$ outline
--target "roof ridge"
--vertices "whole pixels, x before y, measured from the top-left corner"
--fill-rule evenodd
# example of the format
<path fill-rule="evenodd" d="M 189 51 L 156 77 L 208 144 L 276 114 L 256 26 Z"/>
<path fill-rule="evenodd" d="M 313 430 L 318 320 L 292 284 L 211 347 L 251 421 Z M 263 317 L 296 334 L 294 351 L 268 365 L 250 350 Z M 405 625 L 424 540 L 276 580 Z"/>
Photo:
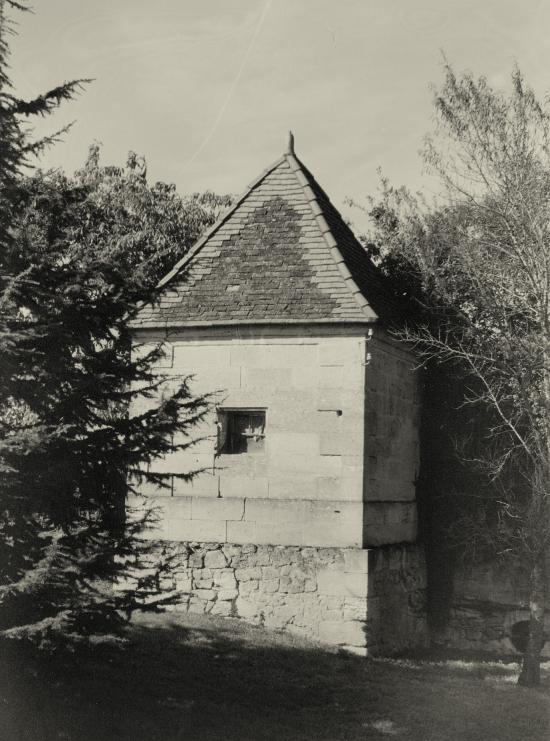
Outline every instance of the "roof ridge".
<path fill-rule="evenodd" d="M 240 195 L 236 198 L 235 202 L 224 211 L 216 221 L 193 245 L 187 252 L 164 277 L 159 280 L 156 287 L 157 289 L 163 287 L 171 280 L 191 261 L 204 245 L 221 227 L 225 223 L 252 191 L 256 187 L 276 168 L 285 161 L 285 156 L 283 155 L 265 169 L 258 177 L 254 179 Z"/>
<path fill-rule="evenodd" d="M 368 319 L 378 319 L 378 316 L 363 294 L 347 265 L 343 255 L 328 223 L 323 213 L 323 209 L 304 172 L 305 167 L 294 153 L 294 148 L 289 146 L 289 150 L 282 156 L 288 163 L 302 189 L 331 256 L 340 274 L 358 306 Z M 331 203 L 327 194 L 326 199 Z"/>

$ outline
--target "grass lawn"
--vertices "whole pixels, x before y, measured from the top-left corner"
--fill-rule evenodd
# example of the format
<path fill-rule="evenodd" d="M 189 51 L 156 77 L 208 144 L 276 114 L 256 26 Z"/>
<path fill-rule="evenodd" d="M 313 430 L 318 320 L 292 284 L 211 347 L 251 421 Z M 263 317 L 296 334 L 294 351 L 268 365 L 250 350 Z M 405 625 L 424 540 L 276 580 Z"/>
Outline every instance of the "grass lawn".
<path fill-rule="evenodd" d="M 46 741 L 62 739 L 73 741 L 165 741 L 188 740 L 352 741 L 395 738 L 410 741 L 547 741 L 550 737 L 550 666 L 546 665 L 544 686 L 538 691 L 515 687 L 516 664 L 367 660 L 326 650 L 308 642 L 246 625 L 239 621 L 172 613 L 139 617 L 128 630 L 126 640 L 120 645 L 104 644 L 39 663 L 19 657 L 3 662 L 1 696 L 0 741 Z"/>

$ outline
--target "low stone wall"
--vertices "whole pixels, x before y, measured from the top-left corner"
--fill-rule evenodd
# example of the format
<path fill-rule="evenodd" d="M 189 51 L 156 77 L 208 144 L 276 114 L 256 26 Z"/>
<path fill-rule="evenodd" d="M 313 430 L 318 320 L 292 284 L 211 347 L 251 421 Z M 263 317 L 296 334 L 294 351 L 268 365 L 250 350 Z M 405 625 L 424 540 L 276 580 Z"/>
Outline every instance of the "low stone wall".
<path fill-rule="evenodd" d="M 517 654 L 518 637 L 525 633 L 526 639 L 529 617 L 529 579 L 527 571 L 520 563 L 510 558 L 506 561 L 495 560 L 472 564 L 467 562 L 455 565 L 453 576 L 453 589 L 443 620 L 438 620 L 438 628 L 433 630 L 432 640 L 441 646 L 461 651 L 480 651 L 503 655 Z M 550 601 L 547 601 L 545 621 L 546 643 L 543 650 L 544 657 L 550 657 Z M 547 568 L 548 580 L 546 593 L 550 594 L 550 559 Z"/>
<path fill-rule="evenodd" d="M 529 609 L 511 605 L 501 605 L 489 602 L 466 601 L 459 604 L 453 604 L 450 610 L 449 618 L 445 628 L 434 635 L 434 642 L 451 649 L 472 652 L 486 652 L 501 656 L 515 654 L 520 655 L 517 645 L 514 645 L 514 631 L 517 624 L 522 624 L 525 637 L 529 619 Z M 544 658 L 550 658 L 550 614 L 546 614 L 545 621 L 546 642 L 541 653 Z"/>
<path fill-rule="evenodd" d="M 150 595 L 143 593 L 143 600 L 156 599 L 154 592 L 161 589 L 166 601 L 164 609 L 236 617 L 274 629 L 283 629 L 363 655 L 394 653 L 414 646 L 425 645 L 427 636 L 424 606 L 425 586 L 425 571 L 421 554 L 416 546 L 406 545 L 366 550 L 355 548 L 333 548 L 163 541 L 156 544 L 142 573 L 137 573 L 128 586 L 132 587 L 151 576 L 154 563 L 162 563 L 161 575 Z"/>

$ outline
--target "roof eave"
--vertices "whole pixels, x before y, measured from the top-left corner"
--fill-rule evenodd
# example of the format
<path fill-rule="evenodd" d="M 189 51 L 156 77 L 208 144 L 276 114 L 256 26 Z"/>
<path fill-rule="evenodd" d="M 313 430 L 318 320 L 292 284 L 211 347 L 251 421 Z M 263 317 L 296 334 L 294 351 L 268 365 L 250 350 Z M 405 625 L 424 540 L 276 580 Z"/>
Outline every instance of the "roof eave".
<path fill-rule="evenodd" d="M 169 321 L 165 321 L 141 323 L 130 323 L 129 327 L 133 330 L 162 329 L 185 328 L 200 328 L 230 326 L 254 326 L 261 325 L 266 326 L 299 325 L 305 326 L 324 325 L 342 326 L 347 325 L 372 325 L 379 322 L 378 317 L 374 316 L 370 318 L 345 318 L 339 319 L 335 318 L 325 319 L 293 319 L 289 318 L 229 320 L 207 320 Z"/>

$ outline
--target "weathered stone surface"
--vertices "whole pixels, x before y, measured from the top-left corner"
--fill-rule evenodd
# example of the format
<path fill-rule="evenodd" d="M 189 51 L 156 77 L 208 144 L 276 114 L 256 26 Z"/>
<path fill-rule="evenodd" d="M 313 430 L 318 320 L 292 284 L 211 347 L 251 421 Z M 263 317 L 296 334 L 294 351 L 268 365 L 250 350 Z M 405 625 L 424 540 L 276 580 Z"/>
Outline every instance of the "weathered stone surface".
<path fill-rule="evenodd" d="M 192 585 L 192 581 L 191 577 L 183 576 L 182 577 L 176 576 L 176 589 L 183 592 L 187 592 L 191 591 Z"/>
<path fill-rule="evenodd" d="M 216 590 L 199 588 L 192 590 L 193 597 L 199 598 L 203 600 L 213 600 L 216 596 Z"/>
<path fill-rule="evenodd" d="M 250 593 L 259 589 L 259 580 L 251 580 L 249 581 L 240 582 L 239 587 L 239 591 L 241 595 L 246 595 Z"/>
<path fill-rule="evenodd" d="M 195 580 L 202 579 L 213 579 L 213 574 L 212 570 L 205 568 L 195 568 L 191 570 L 192 575 Z"/>
<path fill-rule="evenodd" d="M 263 579 L 260 583 L 260 587 L 261 591 L 266 592 L 271 592 L 269 593 L 277 592 L 279 588 L 279 579 Z"/>
<path fill-rule="evenodd" d="M 204 554 L 201 552 L 195 552 L 190 554 L 188 562 L 191 567 L 198 568 L 202 568 L 204 564 Z"/>
<path fill-rule="evenodd" d="M 285 566 L 291 564 L 290 555 L 287 548 L 281 547 L 275 547 L 271 555 L 271 562 L 276 566 Z"/>
<path fill-rule="evenodd" d="M 367 608 L 367 600 L 359 598 L 353 598 L 345 597 L 342 613 L 344 620 L 367 620 L 367 614 L 371 615 L 371 608 L 370 599 Z"/>
<path fill-rule="evenodd" d="M 230 616 L 232 611 L 232 604 L 228 601 L 221 601 L 218 599 L 213 605 L 210 611 L 211 614 L 216 615 L 226 616 Z"/>
<path fill-rule="evenodd" d="M 239 498 L 233 498 L 228 492 L 227 496 L 221 497 L 208 497 L 200 496 L 192 498 L 191 507 L 191 515 L 192 519 L 205 520 L 240 520 L 244 513 L 244 502 L 242 493 Z"/>
<path fill-rule="evenodd" d="M 280 575 L 280 571 L 278 568 L 270 566 L 266 566 L 262 568 L 262 579 L 268 580 L 273 579 L 278 579 Z"/>
<path fill-rule="evenodd" d="M 240 597 L 235 600 L 235 608 L 238 616 L 247 619 L 253 618 L 258 615 L 258 610 L 255 604 L 243 598 Z"/>
<path fill-rule="evenodd" d="M 290 622 L 284 627 L 288 632 L 300 638 L 311 638 L 311 632 L 308 628 L 298 625 L 294 623 Z"/>
<path fill-rule="evenodd" d="M 426 638 L 424 608 L 426 581 L 421 552 L 413 546 L 397 546 L 366 552 L 359 549 L 240 545 L 209 542 L 187 544 L 163 542 L 158 552 L 171 569 L 161 581 L 171 610 L 196 612 L 238 617 L 273 628 L 291 630 L 299 634 L 347 648 L 355 647 L 360 655 L 395 652 L 414 645 L 422 645 Z M 464 611 L 455 620 L 461 631 L 463 643 L 471 645 L 481 635 L 479 623 Z M 152 554 L 143 573 L 152 577 L 160 556 Z M 496 618 L 492 632 L 496 640 L 506 640 Z"/>
<path fill-rule="evenodd" d="M 257 568 L 251 568 L 235 569 L 235 577 L 239 582 L 253 580 L 251 579 L 260 580 L 262 577 L 262 573 L 260 568 L 256 567 Z"/>
<path fill-rule="evenodd" d="M 300 614 L 300 605 L 281 605 L 274 608 L 273 615 L 274 620 L 278 621 L 279 625 L 278 627 L 282 627 L 295 618 L 297 614 Z"/>
<path fill-rule="evenodd" d="M 235 543 L 362 547 L 365 483 L 373 479 L 371 502 L 381 481 L 393 500 L 404 498 L 414 489 L 414 426 L 402 424 L 398 413 L 384 410 L 397 392 L 396 411 L 402 406 L 403 378 L 386 383 L 384 367 L 403 366 L 407 358 L 380 340 L 376 357 L 367 369 L 373 391 L 372 415 L 382 428 L 382 450 L 372 451 L 377 463 L 371 477 L 363 476 L 364 437 L 372 434 L 364 419 L 366 338 L 364 327 L 342 327 L 336 335 L 334 328 L 319 329 L 289 326 L 285 329 L 259 328 L 242 333 L 242 328 L 207 329 L 180 333 L 173 339 L 176 348 L 174 372 L 196 371 L 196 389 L 223 389 L 223 405 L 231 407 L 267 406 L 269 410 L 269 443 L 259 456 L 215 456 L 216 416 L 214 411 L 203 421 L 200 432 L 206 438 L 188 451 L 181 451 L 163 464 L 172 470 L 188 470 L 203 466 L 215 471 L 201 474 L 192 482 L 174 484 L 174 491 L 187 491 L 188 497 L 163 497 L 175 512 L 163 538 Z M 399 422 L 396 444 L 392 449 L 391 422 Z M 392 466 L 383 466 L 386 447 Z M 415 378 L 410 367 L 402 372 Z M 218 362 L 207 362 L 206 358 L 219 358 Z M 399 477 L 392 475 L 399 467 Z"/>
<path fill-rule="evenodd" d="M 222 550 L 227 559 L 230 560 L 236 556 L 240 556 L 242 551 L 242 547 L 236 545 L 230 544 L 225 544 L 222 546 Z"/>
<path fill-rule="evenodd" d="M 255 557 L 251 557 L 251 565 L 263 567 L 268 566 L 271 562 L 271 549 L 263 547 L 264 548 L 258 548 Z"/>
<path fill-rule="evenodd" d="M 217 595 L 218 600 L 224 601 L 227 600 L 233 600 L 237 598 L 239 593 L 237 589 L 220 589 Z"/>
<path fill-rule="evenodd" d="M 171 575 L 168 575 L 160 577 L 159 584 L 161 590 L 169 590 L 175 588 L 175 578 Z"/>
<path fill-rule="evenodd" d="M 222 569 L 220 570 L 215 570 L 213 573 L 213 580 L 215 585 L 221 588 L 228 589 L 234 589 L 237 587 L 237 583 L 233 569 Z"/>
<path fill-rule="evenodd" d="M 216 569 L 221 569 L 227 567 L 227 559 L 222 550 L 210 550 L 205 555 L 204 563 L 205 567 Z"/>
<path fill-rule="evenodd" d="M 344 569 L 346 573 L 355 573 L 368 574 L 368 568 L 369 550 L 353 549 L 343 549 L 344 563 Z"/>
<path fill-rule="evenodd" d="M 289 576 L 287 577 L 282 577 L 280 580 L 280 590 L 291 594 L 295 594 L 300 593 L 305 591 L 305 579 Z"/>
<path fill-rule="evenodd" d="M 192 598 L 189 603 L 188 611 L 192 613 L 197 613 L 201 614 L 205 612 L 206 604 L 205 600 L 197 599 Z"/>
<path fill-rule="evenodd" d="M 319 593 L 325 595 L 345 597 L 350 593 L 346 585 L 341 572 L 333 569 L 324 569 L 318 573 L 317 581 Z"/>
<path fill-rule="evenodd" d="M 369 502 L 385 501 L 389 503 L 415 501 L 415 482 L 418 465 L 418 434 L 419 400 L 418 372 L 413 371 L 410 356 L 400 348 L 390 346 L 381 335 L 370 343 L 371 360 L 366 372 L 367 389 L 366 394 L 365 425 L 366 466 L 365 477 L 367 484 L 366 497 Z M 372 519 L 366 516 L 365 523 L 370 525 L 369 542 L 376 543 Z M 396 542 L 403 530 L 402 524 L 396 523 L 398 527 L 392 539 L 384 542 Z M 389 519 L 385 524 L 385 532 L 392 538 L 391 525 Z"/>
<path fill-rule="evenodd" d="M 235 521 L 227 520 L 227 540 L 229 541 L 246 544 L 251 544 L 251 541 L 256 540 L 256 522 L 251 522 Z"/>

